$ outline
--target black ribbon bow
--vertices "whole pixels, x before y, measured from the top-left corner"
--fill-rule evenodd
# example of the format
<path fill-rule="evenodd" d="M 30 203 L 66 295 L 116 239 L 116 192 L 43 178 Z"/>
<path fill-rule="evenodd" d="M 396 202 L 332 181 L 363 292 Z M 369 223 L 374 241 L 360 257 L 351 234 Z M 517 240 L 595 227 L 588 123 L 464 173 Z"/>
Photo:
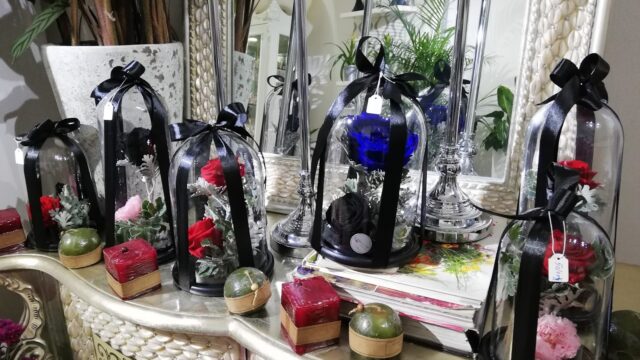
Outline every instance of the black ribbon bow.
<path fill-rule="evenodd" d="M 39 157 L 41 148 L 47 139 L 57 136 L 74 156 L 77 166 L 77 170 L 74 176 L 79 199 L 88 199 L 90 205 L 89 212 L 89 217 L 95 224 L 99 232 L 103 231 L 103 219 L 99 208 L 97 194 L 90 169 L 85 155 L 81 147 L 74 139 L 70 138 L 68 134 L 78 129 L 80 125 L 78 118 L 68 118 L 58 121 L 47 120 L 38 124 L 29 132 L 16 138 L 20 144 L 27 147 L 24 162 L 24 172 L 28 193 L 28 199 L 31 210 L 31 215 L 35 245 L 38 249 L 46 251 L 55 251 L 58 244 L 49 242 L 43 222 L 40 199 L 42 195 L 42 188 L 41 177 L 46 174 L 41 174 L 39 170 Z"/>
<path fill-rule="evenodd" d="M 403 158 L 407 135 L 407 127 L 406 120 L 401 107 L 402 95 L 419 107 L 416 100 L 417 92 L 408 82 L 413 81 L 427 80 L 424 76 L 416 73 L 408 73 L 397 75 L 386 73 L 385 56 L 385 50 L 379 39 L 374 38 L 380 45 L 379 50 L 372 64 L 363 52 L 363 47 L 370 37 L 362 37 L 359 41 L 356 53 L 356 65 L 362 76 L 349 84 L 338 96 L 330 108 L 318 133 L 317 142 L 312 156 L 311 171 L 312 183 L 315 183 L 317 170 L 318 178 L 315 214 L 313 228 L 311 232 L 311 244 L 316 251 L 321 252 L 322 247 L 321 243 L 322 213 L 326 152 L 331 129 L 334 123 L 345 107 L 361 93 L 366 91 L 368 95 L 373 95 L 380 82 L 379 94 L 390 102 L 390 131 L 389 150 L 385 164 L 385 176 L 380 204 L 380 214 L 378 218 L 376 237 L 370 256 L 358 259 L 344 259 L 348 261 L 355 260 L 354 266 L 366 264 L 367 267 L 387 267 L 392 247 L 392 240 L 395 223 L 403 165 Z M 427 180 L 423 174 L 423 182 Z"/>
<path fill-rule="evenodd" d="M 97 104 L 102 100 L 109 101 L 113 108 L 113 119 L 104 119 L 104 151 L 105 155 L 104 164 L 105 188 L 105 238 L 106 246 L 115 246 L 115 216 L 116 200 L 122 202 L 127 199 L 116 199 L 117 187 L 126 188 L 126 180 L 125 168 L 116 166 L 117 158 L 117 142 L 124 132 L 124 125 L 122 113 L 122 100 L 126 93 L 134 87 L 140 92 L 148 112 L 151 124 L 151 136 L 156 149 L 156 153 L 167 211 L 166 218 L 170 228 L 169 239 L 173 238 L 173 221 L 168 177 L 170 165 L 167 128 L 168 114 L 159 96 L 153 89 L 148 82 L 141 78 L 145 71 L 144 66 L 135 60 L 123 67 L 118 66 L 113 68 L 109 78 L 102 82 L 92 91 L 91 96 Z M 158 257 L 160 262 L 170 261 L 173 256 L 173 245 L 166 249 L 159 249 Z M 107 95 L 113 92 L 109 99 Z"/>
<path fill-rule="evenodd" d="M 540 146 L 537 173 L 542 174 L 557 158 L 561 130 L 567 115 L 575 104 L 579 106 L 579 118 L 593 119 L 593 112 L 605 107 L 608 96 L 603 80 L 609 72 L 609 66 L 607 62 L 595 53 L 587 56 L 581 63 L 579 68 L 568 59 L 562 59 L 555 67 L 550 76 L 551 80 L 562 89 L 547 99 L 542 104 L 553 102 L 548 112 L 542 131 L 540 141 L 545 146 Z M 535 203 L 535 207 L 545 207 L 548 200 L 547 188 L 548 188 L 546 176 L 541 175 L 537 178 Z M 578 154 L 592 153 L 592 149 L 581 149 L 582 144 L 578 142 L 576 152 Z M 578 126 L 581 127 L 580 120 Z"/>
<path fill-rule="evenodd" d="M 171 124 L 170 131 L 172 141 L 181 141 L 191 138 L 195 139 L 190 143 L 180 159 L 174 159 L 180 163 L 176 175 L 176 199 L 177 233 L 178 237 L 177 246 L 177 263 L 179 269 L 191 263 L 188 248 L 188 234 L 189 194 L 187 188 L 190 173 L 194 166 L 204 166 L 210 158 L 210 151 L 212 143 L 215 147 L 217 155 L 220 159 L 228 195 L 234 234 L 236 239 L 239 264 L 243 266 L 254 267 L 254 260 L 248 220 L 248 212 L 245 201 L 242 178 L 236 156 L 227 141 L 220 134 L 224 132 L 232 132 L 245 139 L 253 139 L 244 127 L 247 120 L 247 115 L 243 105 L 239 103 L 233 103 L 223 108 L 214 125 L 200 121 L 187 119 L 182 123 Z M 189 289 L 195 280 L 195 271 L 181 271 L 177 279 L 182 289 Z M 199 217 L 203 214 L 204 208 L 196 209 Z"/>
<path fill-rule="evenodd" d="M 486 211 L 494 215 L 514 220 L 534 221 L 524 245 L 520 263 L 517 288 L 515 298 L 513 339 L 511 347 L 512 351 L 512 359 L 534 360 L 535 354 L 538 314 L 541 286 L 540 278 L 546 250 L 552 235 L 549 222 L 550 214 L 555 227 L 560 227 L 561 222 L 565 220 L 583 198 L 576 193 L 580 178 L 578 171 L 554 164 L 549 171 L 547 183 L 552 184 L 553 191 L 545 207 L 536 208 L 520 215 L 507 215 Z M 496 260 L 493 272 L 492 283 L 492 289 L 498 277 L 499 251 Z M 596 222 L 585 214 L 580 213 L 580 215 L 600 228 Z M 511 224 L 504 231 L 500 238 L 504 238 L 511 228 Z M 496 292 L 492 290 L 491 297 L 494 304 Z"/>
<path fill-rule="evenodd" d="M 56 135 L 65 135 L 78 129 L 80 125 L 78 118 L 68 118 L 56 122 L 48 119 L 43 122 L 38 124 L 26 134 L 20 136 L 16 139 L 20 142 L 20 145 L 27 146 L 41 145 L 47 139 Z"/>
<path fill-rule="evenodd" d="M 446 88 L 450 87 L 451 67 L 445 60 L 440 60 L 435 64 L 433 73 L 436 80 L 436 82 L 426 93 L 418 98 L 421 108 L 426 112 L 434 103 Z M 466 111 L 468 104 L 468 93 L 465 87 L 463 86 L 462 91 L 461 120 L 465 120 Z M 470 84 L 470 81 L 466 79 L 462 81 L 464 85 Z M 464 123 L 461 121 L 460 128 L 464 128 Z"/>

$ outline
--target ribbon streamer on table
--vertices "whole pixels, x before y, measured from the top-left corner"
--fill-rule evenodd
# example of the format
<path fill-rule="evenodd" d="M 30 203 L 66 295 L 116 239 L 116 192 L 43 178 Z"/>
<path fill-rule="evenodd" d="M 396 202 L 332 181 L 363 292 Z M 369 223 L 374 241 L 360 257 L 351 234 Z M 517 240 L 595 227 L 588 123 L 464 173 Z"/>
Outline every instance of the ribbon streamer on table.
<path fill-rule="evenodd" d="M 424 76 L 416 73 L 406 73 L 395 76 L 391 75 L 385 75 L 384 48 L 379 40 L 375 38 L 381 46 L 372 64 L 363 52 L 363 47 L 370 36 L 360 38 L 356 54 L 356 66 L 363 76 L 351 82 L 338 96 L 330 108 L 318 133 L 316 146 L 312 156 L 311 171 L 312 184 L 315 183 L 317 170 L 318 179 L 316 199 L 316 208 L 311 236 L 311 245 L 317 252 L 321 250 L 321 241 L 322 213 L 326 152 L 331 129 L 334 123 L 345 107 L 361 93 L 366 91 L 368 96 L 375 92 L 380 80 L 380 88 L 379 95 L 390 101 L 390 130 L 389 149 L 385 163 L 385 174 L 380 204 L 380 212 L 376 229 L 376 238 L 371 254 L 372 266 L 383 267 L 387 264 L 389 255 L 392 249 L 392 244 L 403 166 L 403 158 L 407 135 L 407 123 L 401 107 L 403 95 L 419 107 L 416 98 L 416 91 L 408 82 L 426 80 Z M 423 174 L 423 181 L 426 181 L 426 174 Z"/>
<path fill-rule="evenodd" d="M 75 118 L 68 118 L 56 122 L 48 119 L 37 125 L 28 133 L 17 138 L 21 145 L 28 148 L 25 156 L 24 165 L 25 180 L 28 190 L 28 199 L 31 210 L 32 223 L 36 242 L 40 248 L 46 248 L 46 237 L 41 210 L 40 198 L 42 194 L 41 174 L 39 170 L 39 156 L 41 148 L 46 140 L 52 137 L 56 137 L 62 141 L 67 148 L 73 155 L 77 165 L 78 172 L 75 173 L 75 180 L 79 199 L 87 199 L 89 203 L 89 218 L 93 221 L 100 233 L 103 229 L 103 219 L 99 208 L 97 194 L 88 163 L 85 154 L 77 142 L 69 137 L 68 134 L 78 129 L 81 123 Z"/>
<path fill-rule="evenodd" d="M 211 143 L 215 146 L 217 155 L 220 160 L 226 185 L 238 254 L 239 266 L 244 267 L 254 267 L 254 261 L 248 219 L 248 212 L 244 196 L 243 183 L 238 163 L 234 152 L 221 135 L 225 132 L 232 132 L 245 139 L 249 138 L 253 139 L 244 127 L 247 120 L 247 115 L 243 105 L 239 103 L 234 103 L 225 107 L 219 115 L 214 125 L 199 121 L 186 119 L 183 123 L 170 124 L 171 141 L 182 141 L 190 138 L 194 138 L 180 159 L 179 165 L 176 176 L 176 209 L 178 237 L 177 246 L 177 258 L 178 264 L 190 264 L 190 258 L 188 250 L 188 232 L 189 194 L 187 188 L 190 173 L 195 163 L 204 164 L 210 159 Z M 195 280 L 193 271 L 179 273 L 179 283 L 187 289 Z"/>
<path fill-rule="evenodd" d="M 538 315 L 540 296 L 540 279 L 546 250 L 552 235 L 550 231 L 548 213 L 557 222 L 564 221 L 571 212 L 575 212 L 605 232 L 598 223 L 587 215 L 573 210 L 582 199 L 576 192 L 580 179 L 580 175 L 578 171 L 554 164 L 548 174 L 548 183 L 552 185 L 554 190 L 546 206 L 541 208 L 536 208 L 519 215 L 508 215 L 478 208 L 490 214 L 513 220 L 528 221 L 535 221 L 525 242 L 520 263 L 517 288 L 515 298 L 512 352 L 511 359 L 534 360 L 535 355 Z M 498 264 L 500 260 L 500 251 L 497 252 L 492 279 L 492 290 L 498 275 Z M 501 235 L 502 240 L 512 227 L 508 226 Z M 494 289 L 490 296 L 494 304 L 496 295 Z M 559 227 L 558 223 L 553 227 Z"/>
<path fill-rule="evenodd" d="M 146 81 L 140 77 L 145 71 L 144 66 L 135 60 L 124 67 L 117 66 L 112 69 L 110 78 L 102 82 L 92 91 L 91 96 L 97 104 L 115 90 L 109 101 L 113 107 L 113 120 L 104 119 L 104 138 L 105 143 L 104 168 L 105 190 L 105 238 L 106 246 L 115 246 L 115 219 L 116 193 L 117 159 L 116 152 L 118 140 L 124 130 L 122 114 L 122 101 L 125 94 L 134 87 L 140 92 L 148 111 L 151 124 L 151 134 L 155 148 L 166 207 L 166 218 L 170 228 L 169 237 L 173 238 L 173 221 L 169 183 L 169 168 L 170 164 L 168 144 L 169 140 L 166 128 L 168 120 L 168 114 L 162 101 L 158 95 Z"/>
<path fill-rule="evenodd" d="M 560 136 L 565 119 L 574 105 L 579 105 L 591 114 L 585 115 L 593 117 L 593 112 L 605 106 L 608 96 L 606 89 L 602 81 L 607 75 L 609 71 L 609 64 L 596 53 L 587 56 L 581 63 L 579 68 L 568 59 L 562 59 L 551 72 L 550 79 L 562 89 L 547 99 L 542 104 L 553 102 L 547 112 L 545 122 L 541 134 L 540 143 L 545 146 L 540 146 L 537 173 L 542 174 L 557 158 Z M 542 207 L 546 206 L 548 195 L 547 191 L 548 187 L 545 176 L 538 176 L 536 186 L 535 207 Z"/>

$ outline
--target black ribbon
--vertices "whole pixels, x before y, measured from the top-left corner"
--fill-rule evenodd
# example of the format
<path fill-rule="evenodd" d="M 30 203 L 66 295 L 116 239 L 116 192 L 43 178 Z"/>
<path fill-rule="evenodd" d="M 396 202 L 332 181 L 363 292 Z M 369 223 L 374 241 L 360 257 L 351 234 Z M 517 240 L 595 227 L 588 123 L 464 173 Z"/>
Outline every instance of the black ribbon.
<path fill-rule="evenodd" d="M 28 199 L 31 210 L 31 215 L 36 247 L 42 250 L 51 251 L 57 249 L 57 244 L 48 243 L 42 216 L 40 198 L 42 194 L 41 174 L 39 170 L 39 156 L 41 148 L 47 139 L 54 137 L 59 138 L 73 155 L 76 162 L 77 170 L 74 175 L 79 198 L 88 200 L 90 205 L 89 212 L 89 219 L 94 222 L 99 232 L 103 231 L 103 219 L 99 208 L 97 194 L 90 169 L 85 155 L 82 149 L 76 141 L 67 135 L 80 127 L 79 119 L 73 118 L 67 118 L 56 122 L 48 119 L 37 125 L 28 133 L 17 138 L 21 145 L 27 147 L 24 162 L 24 172 L 28 193 Z"/>
<path fill-rule="evenodd" d="M 124 173 L 119 173 L 116 165 L 117 159 L 117 143 L 124 130 L 122 114 L 122 101 L 125 95 L 130 89 L 135 87 L 142 96 L 149 114 L 151 125 L 151 134 L 156 152 L 156 158 L 158 162 L 166 207 L 166 216 L 170 229 L 168 237 L 173 238 L 173 221 L 169 183 L 168 179 L 170 162 L 168 145 L 169 141 L 167 130 L 168 114 L 160 97 L 146 81 L 140 77 L 144 73 L 145 67 L 137 61 L 133 61 L 124 67 L 114 67 L 111 72 L 110 78 L 102 82 L 92 91 L 91 96 L 97 104 L 115 90 L 108 101 L 113 107 L 113 120 L 104 119 L 104 153 L 105 205 L 105 231 L 106 247 L 115 245 L 116 178 Z"/>
<path fill-rule="evenodd" d="M 449 64 L 444 60 L 440 60 L 435 64 L 433 72 L 436 82 L 424 95 L 418 97 L 417 99 L 421 107 L 425 111 L 432 106 L 445 89 L 450 86 L 451 68 Z M 464 118 L 468 104 L 468 93 L 463 85 L 462 92 L 462 98 L 461 113 Z M 463 80 L 463 84 L 466 85 L 470 84 L 470 80 Z"/>
<path fill-rule="evenodd" d="M 582 106 L 581 116 L 593 116 L 593 112 L 603 107 L 608 98 L 607 90 L 602 82 L 609 72 L 609 64 L 596 53 L 587 56 L 581 63 L 579 68 L 568 59 L 562 59 L 551 72 L 550 79 L 562 89 L 547 99 L 542 104 L 553 102 L 547 112 L 546 119 L 541 134 L 540 143 L 545 146 L 540 146 L 537 173 L 542 174 L 557 158 L 561 131 L 566 117 L 574 105 Z M 546 207 L 548 197 L 546 176 L 538 176 L 536 186 L 535 207 Z"/>
<path fill-rule="evenodd" d="M 513 220 L 534 221 L 524 245 L 520 265 L 517 288 L 515 298 L 513 333 L 511 348 L 512 352 L 511 359 L 534 360 L 535 354 L 539 302 L 540 298 L 540 278 L 547 247 L 552 235 L 550 230 L 549 219 L 550 214 L 556 228 L 561 226 L 561 222 L 565 220 L 582 199 L 576 192 L 580 179 L 580 175 L 578 171 L 553 164 L 548 174 L 548 183 L 553 186 L 553 192 L 546 206 L 540 208 L 536 208 L 519 215 L 507 215 L 481 209 L 491 214 Z M 494 268 L 492 283 L 494 287 L 498 276 L 498 265 Z M 578 214 L 601 229 L 600 225 L 585 214 Z M 504 231 L 500 238 L 504 238 L 512 226 L 513 222 Z M 496 258 L 496 265 L 499 261 L 500 250 Z M 495 303 L 495 291 L 492 291 L 493 302 Z M 494 317 L 494 330 L 497 330 Z"/>
<path fill-rule="evenodd" d="M 248 221 L 248 212 L 245 201 L 242 179 L 239 166 L 234 152 L 221 135 L 225 133 L 234 133 L 245 139 L 252 138 L 244 127 L 247 117 L 244 107 L 241 103 L 234 103 L 225 107 L 220 113 L 214 125 L 199 121 L 186 119 L 183 123 L 170 124 L 171 141 L 181 141 L 193 138 L 181 158 L 173 160 L 179 162 L 176 178 L 176 185 L 177 247 L 177 263 L 178 269 L 186 268 L 186 264 L 190 264 L 190 256 L 188 250 L 188 234 L 189 194 L 187 188 L 190 173 L 196 163 L 202 166 L 210 159 L 211 143 L 215 146 L 217 155 L 220 159 L 228 195 L 232 222 L 237 246 L 239 265 L 243 267 L 254 267 L 254 260 Z M 195 271 L 179 271 L 178 280 L 182 288 L 188 289 L 195 280 Z"/>
<path fill-rule="evenodd" d="M 318 171 L 318 180 L 313 228 L 311 232 L 311 246 L 320 253 L 322 246 L 321 236 L 322 222 L 322 212 L 326 155 L 329 136 L 333 124 L 345 107 L 361 93 L 365 91 L 369 94 L 373 94 L 380 79 L 380 89 L 379 94 L 390 101 L 390 142 L 389 150 L 385 163 L 385 174 L 380 204 L 380 212 L 376 229 L 376 236 L 371 253 L 371 266 L 376 267 L 383 267 L 387 265 L 392 248 L 392 244 L 403 166 L 403 160 L 407 134 L 407 126 L 405 117 L 401 107 L 402 95 L 419 107 L 416 98 L 416 91 L 408 82 L 413 81 L 426 80 L 424 76 L 416 73 L 407 73 L 394 76 L 390 74 L 380 78 L 385 69 L 384 56 L 385 50 L 380 40 L 373 38 L 380 43 L 379 51 L 373 64 L 369 61 L 363 51 L 363 46 L 370 37 L 362 37 L 358 44 L 356 55 L 356 66 L 363 76 L 351 82 L 338 96 L 330 108 L 318 133 L 317 142 L 312 156 L 311 171 L 312 183 L 315 183 L 316 171 Z M 427 176 L 423 175 L 424 182 Z"/>
<path fill-rule="evenodd" d="M 285 107 L 286 111 L 288 112 L 287 116 L 287 120 L 286 129 L 291 132 L 297 132 L 299 127 L 298 106 L 298 101 L 294 100 L 297 96 L 298 88 L 298 81 L 294 80 L 291 84 L 292 88 L 292 96 L 290 100 L 290 104 Z M 283 91 L 285 78 L 280 75 L 272 75 L 267 78 L 267 83 L 273 88 L 273 92 L 278 95 L 283 95 Z M 308 74 L 308 85 L 311 85 L 312 79 L 311 74 Z"/>

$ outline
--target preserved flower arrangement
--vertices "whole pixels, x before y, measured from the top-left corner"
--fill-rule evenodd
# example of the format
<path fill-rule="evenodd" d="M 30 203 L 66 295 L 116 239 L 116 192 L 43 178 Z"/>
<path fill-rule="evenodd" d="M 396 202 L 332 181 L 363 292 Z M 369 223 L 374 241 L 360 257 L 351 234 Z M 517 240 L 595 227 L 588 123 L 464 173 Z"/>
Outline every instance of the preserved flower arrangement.
<path fill-rule="evenodd" d="M 80 124 L 77 118 L 56 121 L 47 120 L 35 126 L 28 134 L 18 137 L 20 144 L 26 147 L 24 170 L 28 196 L 27 212 L 32 228 L 29 238 L 32 246 L 44 251 L 58 251 L 61 238 L 65 246 L 60 248 L 61 255 L 72 248 L 73 256 L 93 254 L 79 264 L 85 266 L 99 261 L 101 240 L 98 233 L 102 228 L 102 217 L 98 204 L 97 195 L 87 160 L 81 147 L 69 134 L 79 128 Z"/>
<path fill-rule="evenodd" d="M 180 289 L 204 296 L 223 296 L 225 279 L 239 267 L 253 267 L 270 277 L 273 271 L 273 258 L 266 245 L 266 217 L 264 187 L 264 165 L 260 155 L 247 140 L 252 140 L 244 127 L 246 114 L 241 104 L 235 103 L 227 106 L 221 111 L 215 124 L 189 120 L 171 127 L 173 141 L 185 141 L 175 153 L 171 168 L 172 198 L 176 211 L 175 224 L 177 243 L 177 260 L 173 270 L 174 282 Z"/>
<path fill-rule="evenodd" d="M 396 76 L 385 72 L 384 49 L 382 44 L 373 64 L 368 60 L 362 51 L 363 44 L 370 38 L 366 37 L 359 41 L 356 57 L 357 68 L 364 76 L 351 82 L 334 102 L 320 130 L 312 159 L 311 174 L 318 182 L 314 223 L 311 235 L 312 247 L 324 256 L 345 265 L 369 268 L 381 268 L 400 265 L 409 261 L 417 254 L 420 244 L 412 229 L 419 215 L 418 202 L 426 144 L 424 116 L 415 98 L 416 94 L 409 82 L 423 79 L 421 75 L 410 73 Z M 366 110 L 353 116 L 347 108 L 360 93 L 367 93 Z"/>
<path fill-rule="evenodd" d="M 126 66 L 113 68 L 110 77 L 95 88 L 92 94 L 98 108 L 100 130 L 103 143 L 103 159 L 105 182 L 105 239 L 108 247 L 134 239 L 145 239 L 156 249 L 160 264 L 172 260 L 174 256 L 172 213 L 169 202 L 170 197 L 168 176 L 170 164 L 168 130 L 169 116 L 161 98 L 141 76 L 145 70 L 139 62 L 133 61 Z"/>
<path fill-rule="evenodd" d="M 491 292 L 495 306 L 490 333 L 483 338 L 482 354 L 488 359 L 516 359 L 526 358 L 542 360 L 595 359 L 603 358 L 608 330 L 608 317 L 614 266 L 614 256 L 608 234 L 593 219 L 575 210 L 584 206 L 585 201 L 577 192 L 584 180 L 583 172 L 556 165 L 548 182 L 555 186 L 546 208 L 537 208 L 518 216 L 505 230 L 500 247 L 497 267 Z"/>

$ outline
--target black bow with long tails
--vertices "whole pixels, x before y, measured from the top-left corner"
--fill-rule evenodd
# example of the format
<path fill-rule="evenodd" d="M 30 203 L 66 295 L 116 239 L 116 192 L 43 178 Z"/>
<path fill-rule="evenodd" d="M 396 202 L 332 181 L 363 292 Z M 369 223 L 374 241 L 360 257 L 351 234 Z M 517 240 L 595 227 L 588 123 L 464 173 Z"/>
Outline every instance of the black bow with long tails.
<path fill-rule="evenodd" d="M 122 100 L 126 93 L 134 87 L 140 92 L 148 112 L 151 124 L 151 135 L 155 148 L 166 207 L 166 218 L 170 228 L 169 235 L 170 243 L 173 244 L 173 221 L 170 192 L 168 177 L 170 163 L 169 152 L 169 139 L 167 131 L 168 114 L 162 101 L 159 96 L 145 80 L 141 78 L 145 71 L 144 66 L 135 60 L 124 67 L 113 67 L 109 78 L 102 82 L 92 91 L 91 96 L 97 104 L 104 100 L 112 107 L 112 111 L 105 110 L 104 127 L 104 155 L 105 199 L 105 238 L 106 246 L 115 246 L 115 226 L 116 192 L 117 183 L 120 178 L 127 176 L 117 166 L 117 141 L 124 131 L 122 112 Z M 173 245 L 158 255 L 161 262 L 169 261 L 173 256 Z"/>
<path fill-rule="evenodd" d="M 609 71 L 609 64 L 596 53 L 587 56 L 581 63 L 579 68 L 568 59 L 562 59 L 551 72 L 550 79 L 562 89 L 544 101 L 543 104 L 553 102 L 551 106 L 547 111 L 544 125 L 541 134 L 540 143 L 545 145 L 540 147 L 537 172 L 539 174 L 536 185 L 535 207 L 545 207 L 548 199 L 546 178 L 543 174 L 557 158 L 560 136 L 563 125 L 567 115 L 574 105 L 579 105 L 583 117 L 594 117 L 593 112 L 605 106 L 608 98 L 607 92 L 603 82 Z M 584 152 L 577 148 L 578 153 Z"/>
<path fill-rule="evenodd" d="M 425 76 L 415 73 L 408 73 L 397 75 L 385 74 L 385 50 L 380 40 L 373 38 L 380 43 L 379 50 L 372 64 L 363 52 L 363 46 L 370 37 L 364 37 L 359 40 L 356 55 L 356 65 L 362 76 L 349 84 L 338 96 L 330 108 L 318 133 L 317 142 L 312 156 L 311 171 L 312 182 L 315 183 L 317 173 L 316 210 L 314 216 L 313 228 L 311 232 L 311 246 L 320 253 L 322 246 L 321 238 L 323 194 L 324 190 L 325 163 L 329 136 L 332 126 L 345 107 L 361 93 L 366 92 L 369 96 L 375 92 L 379 80 L 380 84 L 379 94 L 390 102 L 390 130 L 389 149 L 385 164 L 385 174 L 380 204 L 380 212 L 376 229 L 376 238 L 371 252 L 370 263 L 371 267 L 384 267 L 388 265 L 389 255 L 392 249 L 392 244 L 403 166 L 403 158 L 407 135 L 407 123 L 401 106 L 403 95 L 417 106 L 416 91 L 408 82 L 425 80 Z"/>
<path fill-rule="evenodd" d="M 52 251 L 57 250 L 57 243 L 48 243 L 42 216 L 40 198 L 42 194 L 41 176 L 46 174 L 41 174 L 39 170 L 39 157 L 41 148 L 46 140 L 53 137 L 59 138 L 73 155 L 77 165 L 77 171 L 74 175 L 79 199 L 87 199 L 90 205 L 89 212 L 89 219 L 94 222 L 100 233 L 103 229 L 103 219 L 99 208 L 97 194 L 90 169 L 85 155 L 82 149 L 76 141 L 67 135 L 80 127 L 79 119 L 69 118 L 58 121 L 47 120 L 38 124 L 26 134 L 16 137 L 20 144 L 27 147 L 24 162 L 24 172 L 28 193 L 28 197 L 34 234 L 35 245 L 39 250 Z"/>

